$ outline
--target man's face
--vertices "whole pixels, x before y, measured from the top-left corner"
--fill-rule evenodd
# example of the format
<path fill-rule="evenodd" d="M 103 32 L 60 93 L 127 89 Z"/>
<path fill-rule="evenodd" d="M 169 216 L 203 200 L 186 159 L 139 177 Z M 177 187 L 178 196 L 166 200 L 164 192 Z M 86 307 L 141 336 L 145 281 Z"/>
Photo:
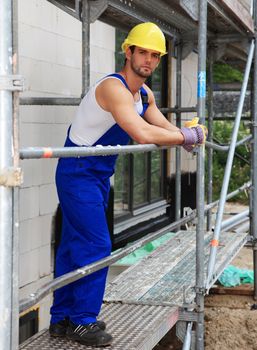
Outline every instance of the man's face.
<path fill-rule="evenodd" d="M 158 65 L 160 61 L 160 53 L 156 51 L 135 46 L 133 54 L 129 49 L 128 49 L 130 53 L 128 58 L 130 61 L 132 70 L 139 76 L 143 78 L 148 78 L 154 71 Z"/>

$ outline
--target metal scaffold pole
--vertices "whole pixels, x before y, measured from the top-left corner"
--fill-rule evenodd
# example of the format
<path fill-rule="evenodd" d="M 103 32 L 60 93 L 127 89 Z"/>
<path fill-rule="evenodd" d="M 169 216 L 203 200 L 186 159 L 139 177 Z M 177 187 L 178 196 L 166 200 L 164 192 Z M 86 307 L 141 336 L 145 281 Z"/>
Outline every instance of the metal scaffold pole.
<path fill-rule="evenodd" d="M 0 178 L 3 178 L 8 171 L 13 165 L 13 147 L 12 132 L 13 128 L 12 117 L 13 108 L 12 91 L 12 64 L 13 60 L 12 53 L 12 0 L 2 0 L 0 3 Z M 12 251 L 13 239 L 12 235 L 13 215 L 13 189 L 1 183 L 0 186 L 0 326 L 0 349 L 8 350 L 12 348 L 12 317 L 13 295 L 12 272 Z"/>
<path fill-rule="evenodd" d="M 13 214 L 12 212 L 13 219 L 12 228 L 13 232 L 12 251 L 12 296 L 13 294 L 12 303 L 12 332 L 11 330 L 12 346 L 11 344 L 13 350 L 18 349 L 19 343 L 19 198 L 20 190 L 18 186 L 13 189 Z M 13 93 L 13 164 L 14 168 L 20 170 L 19 165 L 20 161 L 19 154 L 19 98 L 20 92 L 16 90 Z M 18 66 L 19 62 L 18 55 L 18 0 L 13 0 L 12 2 L 13 10 L 12 8 L 13 17 L 12 24 L 13 32 L 13 74 L 16 75 L 18 74 Z M 20 177 L 20 181 L 22 180 Z"/>
<path fill-rule="evenodd" d="M 176 186 L 175 213 L 175 219 L 176 221 L 180 219 L 181 217 L 181 148 L 177 146 L 176 151 Z M 182 86 L 181 77 L 181 73 L 182 59 L 181 55 L 182 47 L 181 49 L 181 44 L 179 41 L 177 48 L 176 72 L 176 108 L 181 108 L 181 84 Z M 176 113 L 176 126 L 181 129 L 181 112 L 179 111 L 177 112 Z"/>
<path fill-rule="evenodd" d="M 209 58 L 208 81 L 208 140 L 211 144 L 213 141 L 213 87 L 213 59 L 214 53 L 213 48 L 210 48 L 209 53 Z M 209 146 L 208 151 L 208 166 L 207 171 L 208 181 L 207 202 L 208 204 L 212 202 L 212 198 L 213 194 L 212 190 L 213 182 L 213 148 Z M 210 210 L 207 215 L 207 230 L 210 231 L 212 226 L 212 210 Z"/>
<path fill-rule="evenodd" d="M 254 61 L 253 86 L 253 101 L 252 134 L 253 138 L 252 147 L 252 201 L 251 226 L 251 233 L 253 237 L 253 250 L 254 284 L 254 299 L 257 300 L 257 219 L 256 215 L 257 207 L 257 47 L 256 43 L 257 37 L 257 1 L 255 0 L 254 3 L 254 12 L 255 34 L 255 38 Z"/>
<path fill-rule="evenodd" d="M 90 84 L 90 5 L 88 0 L 83 0 L 82 5 L 82 97 L 86 94 L 89 88 Z"/>
<path fill-rule="evenodd" d="M 204 218 L 204 147 L 199 147 L 197 159 L 197 208 L 198 220 L 196 234 L 196 300 L 198 316 L 198 321 L 196 325 L 196 349 L 200 350 L 204 349 L 204 231 L 205 227 Z M 206 88 L 206 64 L 207 18 L 207 0 L 199 0 L 199 18 L 198 41 L 198 99 L 197 107 L 200 123 L 205 124 L 205 110 Z"/>

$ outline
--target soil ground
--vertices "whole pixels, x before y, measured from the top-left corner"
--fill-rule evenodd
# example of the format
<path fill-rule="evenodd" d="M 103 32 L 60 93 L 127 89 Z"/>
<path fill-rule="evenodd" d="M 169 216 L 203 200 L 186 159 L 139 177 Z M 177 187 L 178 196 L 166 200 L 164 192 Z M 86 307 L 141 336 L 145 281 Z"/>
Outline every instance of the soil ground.
<path fill-rule="evenodd" d="M 256 302 L 252 296 L 232 295 L 225 295 L 216 294 L 205 297 L 205 350 L 257 350 L 257 310 L 251 309 Z M 153 350 L 178 350 L 182 349 L 182 344 L 175 336 L 175 326 L 160 342 Z M 240 251 L 231 264 L 243 269 L 253 269 L 252 249 L 244 247 Z M 243 209 L 240 205 L 235 207 L 225 207 L 229 210 L 234 209 L 238 212 Z M 249 285 L 249 289 L 254 288 Z"/>

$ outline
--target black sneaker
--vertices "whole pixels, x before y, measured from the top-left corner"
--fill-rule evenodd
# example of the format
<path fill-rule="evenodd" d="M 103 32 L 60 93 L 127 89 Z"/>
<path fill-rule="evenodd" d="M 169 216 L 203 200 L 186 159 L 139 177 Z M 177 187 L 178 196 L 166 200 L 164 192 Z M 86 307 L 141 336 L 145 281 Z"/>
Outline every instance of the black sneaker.
<path fill-rule="evenodd" d="M 49 331 L 50 335 L 56 337 L 64 337 L 66 336 L 67 328 L 69 324 L 69 321 L 66 317 L 65 319 L 54 324 L 50 324 Z M 96 323 L 100 329 L 104 331 L 106 329 L 106 325 L 104 321 L 98 320 L 100 321 L 96 321 Z"/>
<path fill-rule="evenodd" d="M 90 346 L 94 346 L 98 347 L 110 345 L 112 341 L 112 336 L 100 328 L 98 324 L 99 320 L 98 322 L 87 324 L 89 325 L 77 325 L 71 322 L 69 324 L 66 335 L 68 339 L 80 342 L 82 344 Z"/>

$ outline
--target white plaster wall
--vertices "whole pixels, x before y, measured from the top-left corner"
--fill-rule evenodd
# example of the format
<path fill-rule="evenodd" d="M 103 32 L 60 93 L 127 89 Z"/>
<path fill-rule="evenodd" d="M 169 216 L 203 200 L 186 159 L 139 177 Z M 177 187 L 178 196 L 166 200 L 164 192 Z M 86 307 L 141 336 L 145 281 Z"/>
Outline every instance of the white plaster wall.
<path fill-rule="evenodd" d="M 197 102 L 197 77 L 198 57 L 196 53 L 191 53 L 186 59 L 182 61 L 181 73 L 182 87 L 182 99 L 181 103 L 182 107 L 189 107 L 196 106 Z M 182 153 L 181 170 L 184 172 L 196 172 L 196 156 L 192 154 L 187 152 L 182 148 Z M 171 105 L 174 106 L 176 105 L 176 59 L 173 58 L 171 65 Z M 172 148 L 170 152 L 170 170 L 171 174 L 175 174 L 175 148 Z M 197 115 L 194 113 L 182 113 L 182 127 L 186 120 L 188 120 Z M 175 119 L 173 115 L 172 121 L 175 122 Z"/>
<path fill-rule="evenodd" d="M 18 34 L 19 38 L 19 73 L 26 78 L 26 89 L 20 97 L 31 96 L 81 97 L 81 23 L 45 0 L 23 0 L 18 2 L 19 8 Z M 24 182 L 20 191 L 20 296 L 24 298 L 52 276 L 51 255 L 51 237 L 53 230 L 53 218 L 58 202 L 54 181 L 54 176 L 56 165 L 56 159 L 47 160 L 25 160 L 20 163 L 24 172 Z M 63 146 L 67 128 L 73 118 L 76 107 L 62 106 L 20 106 L 20 147 L 41 146 Z M 114 71 L 115 63 L 114 55 L 115 47 L 115 28 L 97 21 L 91 25 L 91 37 L 90 82 L 92 83 L 106 74 Z M 49 297 L 40 303 L 40 329 L 47 327 L 49 320 L 49 307 L 52 299 Z"/>

